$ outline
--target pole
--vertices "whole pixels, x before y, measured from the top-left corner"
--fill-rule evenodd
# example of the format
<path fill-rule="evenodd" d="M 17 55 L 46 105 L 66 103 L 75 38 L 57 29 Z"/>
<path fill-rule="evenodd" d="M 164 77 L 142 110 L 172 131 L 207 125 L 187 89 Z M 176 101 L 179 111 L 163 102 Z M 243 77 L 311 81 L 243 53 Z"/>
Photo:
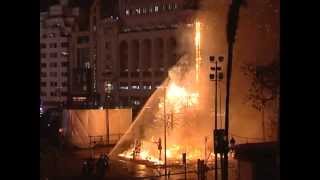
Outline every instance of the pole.
<path fill-rule="evenodd" d="M 187 179 L 187 165 L 188 164 L 184 163 L 185 176 L 185 180 Z"/>
<path fill-rule="evenodd" d="M 215 66 L 215 125 L 214 129 L 216 132 L 217 128 L 217 80 L 218 76 L 217 69 L 217 61 L 216 59 Z M 217 152 L 213 152 L 215 153 L 215 180 L 218 180 L 217 163 L 218 163 L 217 158 Z M 216 141 L 216 139 L 213 140 Z M 216 143 L 215 141 L 214 143 Z M 215 135 L 214 136 L 215 138 Z"/>
<path fill-rule="evenodd" d="M 110 140 L 109 127 L 109 106 L 107 101 L 106 117 L 106 129 L 107 139 L 106 138 L 107 141 L 108 146 L 110 144 Z"/>
<path fill-rule="evenodd" d="M 167 179 L 167 166 L 166 151 L 166 128 L 167 124 L 166 117 L 166 86 L 164 89 L 164 107 L 163 105 L 164 109 L 163 107 L 164 113 L 163 111 L 164 115 L 164 155 L 165 157 L 164 156 L 165 160 L 164 164 L 165 172 L 165 176 Z"/>
<path fill-rule="evenodd" d="M 228 144 L 229 140 L 228 136 L 229 126 L 229 109 L 231 84 L 232 67 L 233 55 L 233 43 L 228 43 L 228 54 L 227 73 L 227 83 L 226 81 L 227 86 L 226 103 L 225 102 L 226 107 L 225 120 L 225 125 L 226 141 Z M 225 158 L 224 156 L 224 167 L 225 171 L 224 176 L 224 180 L 227 180 L 228 178 L 228 153 L 227 149 L 225 153 L 224 151 Z"/>

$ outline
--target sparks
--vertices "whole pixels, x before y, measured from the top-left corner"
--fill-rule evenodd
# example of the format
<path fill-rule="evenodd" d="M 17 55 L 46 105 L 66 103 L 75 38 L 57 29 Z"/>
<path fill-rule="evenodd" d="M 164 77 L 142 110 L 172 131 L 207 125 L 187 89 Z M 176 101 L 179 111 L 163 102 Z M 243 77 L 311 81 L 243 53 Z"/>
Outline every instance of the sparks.
<path fill-rule="evenodd" d="M 199 80 L 200 68 L 201 59 L 200 48 L 201 32 L 200 27 L 201 29 L 201 25 L 199 21 L 196 21 L 195 24 L 195 41 L 196 57 L 195 55 L 196 59 L 195 58 L 196 62 L 196 82 L 200 81 Z"/>

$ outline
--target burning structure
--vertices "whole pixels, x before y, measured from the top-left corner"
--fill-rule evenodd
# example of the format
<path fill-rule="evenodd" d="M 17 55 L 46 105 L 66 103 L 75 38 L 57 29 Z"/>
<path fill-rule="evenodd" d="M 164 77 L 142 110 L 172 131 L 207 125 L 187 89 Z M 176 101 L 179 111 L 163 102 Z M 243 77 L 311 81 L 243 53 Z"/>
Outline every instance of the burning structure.
<path fill-rule="evenodd" d="M 201 24 L 198 20 L 193 23 L 194 29 L 194 50 L 191 54 L 182 56 L 175 66 L 169 72 L 169 76 L 157 89 L 148 100 L 126 133 L 121 139 L 110 153 L 110 157 L 119 157 L 129 159 L 145 160 L 157 164 L 162 164 L 167 157 L 169 163 L 179 162 L 183 153 L 186 153 L 187 160 L 192 161 L 200 158 L 208 160 L 213 158 L 212 151 L 212 119 L 210 111 L 209 100 L 208 86 L 203 84 L 208 84 L 208 80 L 206 72 L 201 62 Z"/>

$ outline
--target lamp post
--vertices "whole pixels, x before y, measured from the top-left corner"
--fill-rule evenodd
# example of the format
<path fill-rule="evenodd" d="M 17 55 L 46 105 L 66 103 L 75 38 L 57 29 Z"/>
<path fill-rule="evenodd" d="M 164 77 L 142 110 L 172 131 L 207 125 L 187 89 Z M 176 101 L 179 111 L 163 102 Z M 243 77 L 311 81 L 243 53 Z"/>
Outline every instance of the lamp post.
<path fill-rule="evenodd" d="M 109 146 L 110 141 L 109 126 L 109 106 L 110 96 L 112 89 L 112 84 L 108 81 L 106 81 L 105 84 L 105 92 L 107 97 L 106 98 L 106 108 L 107 106 L 106 111 L 106 137 L 107 143 Z"/>
<path fill-rule="evenodd" d="M 165 177 L 167 177 L 167 164 L 166 149 L 166 131 L 167 127 L 165 126 L 167 126 L 166 113 L 166 91 L 167 87 L 163 86 L 160 86 L 156 88 L 163 89 L 164 91 L 163 107 L 163 111 L 164 127 L 164 165 L 165 173 Z"/>
<path fill-rule="evenodd" d="M 217 93 L 218 81 L 221 81 L 223 78 L 223 74 L 224 73 L 220 72 L 222 70 L 221 67 L 218 67 L 218 61 L 219 63 L 223 62 L 223 56 L 219 56 L 217 61 L 216 59 L 215 61 L 215 56 L 211 56 L 209 57 L 210 63 L 214 63 L 214 67 L 209 67 L 211 68 L 209 69 L 214 71 L 214 73 L 209 75 L 209 77 L 211 81 L 215 81 L 215 108 L 214 125 L 213 137 L 214 143 L 214 147 L 216 147 L 217 141 L 216 135 L 217 127 Z M 218 153 L 216 148 L 214 148 L 215 158 L 215 180 L 219 179 L 218 178 L 217 167 L 217 153 Z M 222 157 L 221 155 L 220 157 Z M 218 72 L 219 71 L 219 74 Z M 220 95 L 221 97 L 221 94 Z"/>

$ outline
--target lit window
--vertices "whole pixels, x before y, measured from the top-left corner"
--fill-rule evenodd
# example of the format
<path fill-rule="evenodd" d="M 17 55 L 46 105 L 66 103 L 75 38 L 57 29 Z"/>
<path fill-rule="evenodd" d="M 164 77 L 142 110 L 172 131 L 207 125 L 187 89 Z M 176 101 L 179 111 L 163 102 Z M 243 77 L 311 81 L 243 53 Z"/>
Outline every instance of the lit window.
<path fill-rule="evenodd" d="M 143 84 L 143 89 L 146 90 L 151 90 L 152 88 L 152 87 L 151 83 L 146 82 L 144 83 Z"/>
<path fill-rule="evenodd" d="M 159 11 L 159 7 L 157 6 L 155 6 L 154 11 L 154 12 L 158 12 Z"/>
<path fill-rule="evenodd" d="M 140 86 L 138 82 L 135 82 L 131 83 L 131 88 L 137 90 L 141 89 L 140 88 Z"/>
<path fill-rule="evenodd" d="M 133 103 L 135 105 L 140 105 L 140 101 L 138 100 L 134 100 Z"/>
<path fill-rule="evenodd" d="M 113 88 L 112 84 L 110 83 L 112 82 L 106 81 L 104 84 L 105 92 L 110 94 Z"/>
<path fill-rule="evenodd" d="M 174 3 L 174 9 L 177 9 L 178 7 L 177 3 Z"/>
<path fill-rule="evenodd" d="M 171 4 L 168 4 L 168 10 L 171 10 L 172 8 Z"/>
<path fill-rule="evenodd" d="M 120 82 L 120 84 L 119 89 L 124 90 L 128 90 L 129 88 L 128 83 L 122 82 Z"/>
<path fill-rule="evenodd" d="M 152 13 L 153 11 L 153 7 L 149 7 L 149 13 Z"/>
<path fill-rule="evenodd" d="M 140 14 L 140 8 L 138 8 L 134 11 L 136 11 L 136 14 Z"/>
<path fill-rule="evenodd" d="M 127 16 L 130 15 L 130 11 L 131 10 L 127 9 L 126 8 L 125 13 Z"/>
<path fill-rule="evenodd" d="M 147 12 L 147 8 L 143 8 L 142 11 L 143 14 L 146 14 Z"/>
<path fill-rule="evenodd" d="M 55 33 L 51 33 L 50 32 L 49 37 L 51 37 L 51 38 L 56 36 L 56 34 Z"/>

